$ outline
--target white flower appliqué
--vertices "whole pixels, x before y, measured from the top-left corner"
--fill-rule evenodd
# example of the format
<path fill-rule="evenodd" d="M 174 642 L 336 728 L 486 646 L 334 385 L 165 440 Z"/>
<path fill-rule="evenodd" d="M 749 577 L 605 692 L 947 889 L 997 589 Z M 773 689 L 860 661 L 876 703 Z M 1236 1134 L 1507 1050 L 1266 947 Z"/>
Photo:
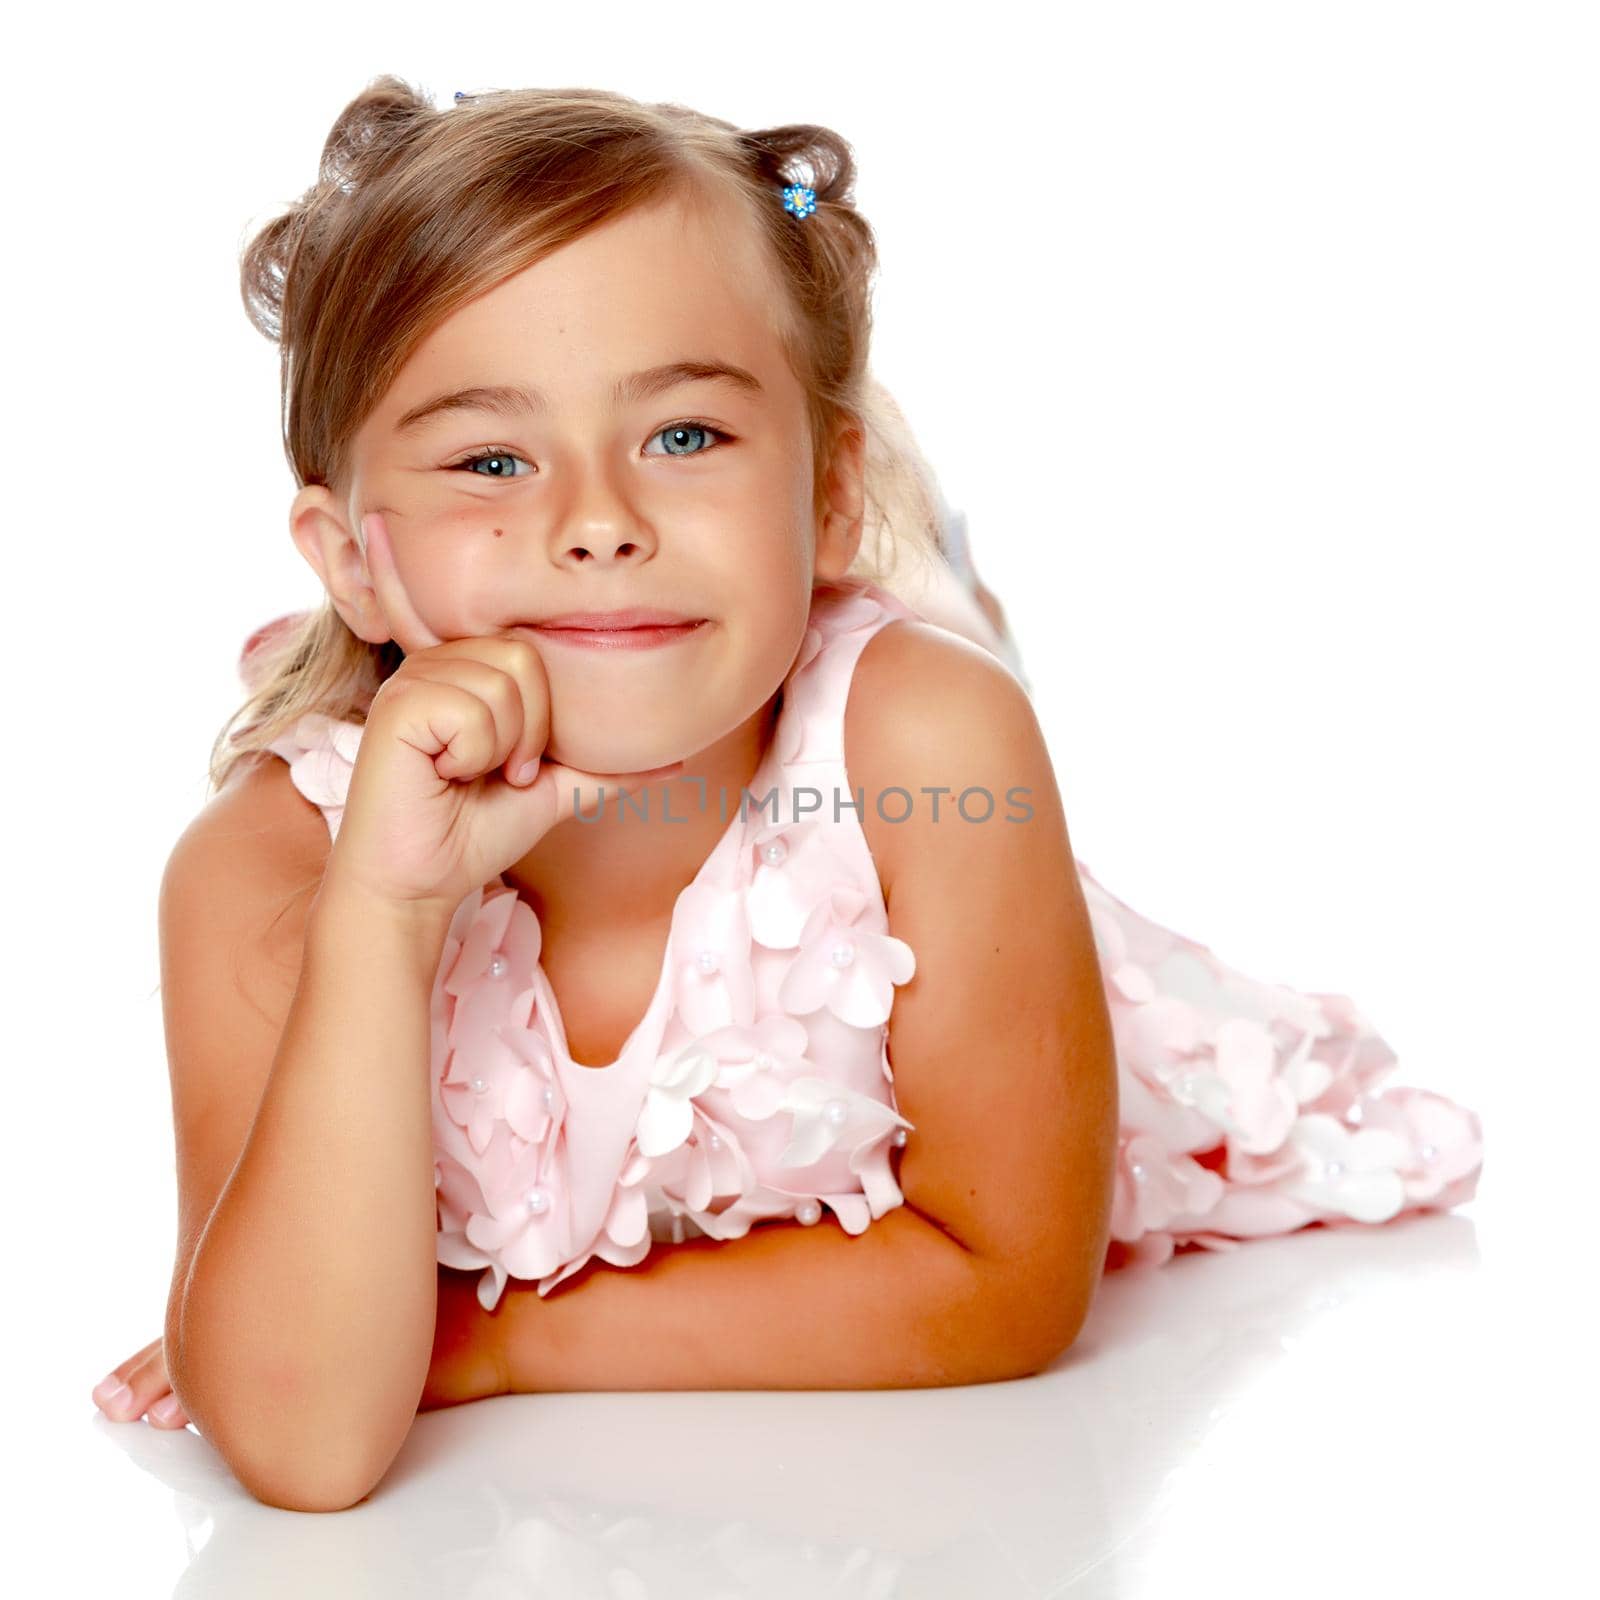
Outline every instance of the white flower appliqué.
<path fill-rule="evenodd" d="M 826 1006 L 841 1022 L 868 1029 L 886 1023 L 892 1008 L 894 986 L 909 981 L 915 970 L 915 958 L 909 945 L 894 936 L 871 929 L 866 918 L 870 902 L 860 890 L 844 884 L 834 886 L 812 910 L 801 933 L 799 951 L 782 979 L 778 1002 L 788 1011 L 802 1016 Z"/>
<path fill-rule="evenodd" d="M 1411 1151 L 1403 1137 L 1387 1129 L 1365 1128 L 1353 1133 L 1333 1117 L 1319 1113 L 1302 1114 L 1289 1133 L 1292 1142 L 1307 1164 L 1305 1174 L 1297 1181 L 1282 1185 L 1283 1192 L 1324 1212 L 1341 1213 L 1361 1222 L 1380 1223 L 1398 1214 L 1405 1200 L 1405 1185 L 1397 1169 L 1409 1163 Z"/>
<path fill-rule="evenodd" d="M 679 1050 L 660 1056 L 652 1067 L 648 1091 L 637 1122 L 636 1132 L 639 1154 L 648 1157 L 663 1156 L 688 1138 L 693 1122 L 692 1100 L 715 1082 L 720 1067 L 716 1055 L 697 1039 Z"/>

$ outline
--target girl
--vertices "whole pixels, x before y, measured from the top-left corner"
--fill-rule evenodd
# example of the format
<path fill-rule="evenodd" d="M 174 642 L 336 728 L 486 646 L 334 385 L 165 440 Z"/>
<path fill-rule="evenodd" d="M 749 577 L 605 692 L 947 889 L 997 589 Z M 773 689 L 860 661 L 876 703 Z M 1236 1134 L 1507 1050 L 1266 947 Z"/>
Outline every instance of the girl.
<path fill-rule="evenodd" d="M 500 91 L 440 111 L 398 79 L 381 78 L 344 110 L 327 141 L 319 182 L 247 248 L 243 294 L 256 325 L 281 344 L 292 536 L 327 594 L 321 608 L 258 629 L 240 662 L 250 696 L 213 749 L 213 797 L 174 847 L 160 895 L 163 990 L 179 1164 L 180 1234 L 164 1336 L 117 1367 L 95 1396 L 113 1417 L 199 1427 L 258 1498 L 299 1509 L 349 1506 L 382 1478 L 419 1410 L 504 1392 L 602 1388 L 879 1387 L 983 1382 L 1041 1371 L 1074 1341 L 1104 1269 L 1318 1224 L 1357 1226 L 1470 1198 L 1482 1160 L 1477 1118 L 1423 1089 L 1375 1090 L 1395 1058 L 1349 999 L 1254 981 L 1112 897 L 1076 861 L 1016 650 L 928 468 L 867 366 L 873 233 L 851 203 L 853 163 L 843 139 L 815 125 L 747 132 L 698 113 L 595 91 Z"/>

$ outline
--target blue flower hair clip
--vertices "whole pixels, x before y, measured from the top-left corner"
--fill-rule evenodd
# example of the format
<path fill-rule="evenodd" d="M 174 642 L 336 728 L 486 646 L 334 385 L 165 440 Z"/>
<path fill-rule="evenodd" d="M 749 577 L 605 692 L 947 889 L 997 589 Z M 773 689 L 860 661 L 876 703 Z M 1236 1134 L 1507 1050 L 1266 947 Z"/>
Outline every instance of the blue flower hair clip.
<path fill-rule="evenodd" d="M 812 188 L 797 184 L 783 187 L 783 207 L 801 220 L 816 211 L 815 193 Z"/>

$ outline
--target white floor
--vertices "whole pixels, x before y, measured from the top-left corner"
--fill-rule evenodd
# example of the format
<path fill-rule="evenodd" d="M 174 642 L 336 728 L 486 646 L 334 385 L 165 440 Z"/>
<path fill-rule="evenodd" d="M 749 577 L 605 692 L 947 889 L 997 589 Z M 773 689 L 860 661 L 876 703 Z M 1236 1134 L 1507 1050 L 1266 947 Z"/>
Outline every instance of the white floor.
<path fill-rule="evenodd" d="M 422 1416 L 392 1471 L 370 1500 L 345 1514 L 291 1514 L 253 1502 L 199 1434 L 108 1422 L 84 1398 L 76 1420 L 55 1419 L 51 1469 L 66 1468 L 41 1513 L 56 1516 L 52 1591 L 186 1596 L 545 1596 L 605 1600 L 853 1597 L 1172 1596 L 1200 1580 L 1240 1595 L 1492 1594 L 1562 1572 L 1569 1594 L 1594 1476 L 1586 1448 L 1598 1418 L 1576 1304 L 1542 1328 L 1533 1308 L 1572 1298 L 1530 1196 L 1552 1203 L 1533 1168 L 1515 1172 L 1514 1135 L 1490 1144 L 1483 1190 L 1471 1206 L 1360 1231 L 1307 1230 L 1223 1255 L 1187 1254 L 1158 1270 L 1110 1275 L 1079 1345 L 1052 1371 L 1028 1382 L 934 1391 L 513 1396 Z"/>

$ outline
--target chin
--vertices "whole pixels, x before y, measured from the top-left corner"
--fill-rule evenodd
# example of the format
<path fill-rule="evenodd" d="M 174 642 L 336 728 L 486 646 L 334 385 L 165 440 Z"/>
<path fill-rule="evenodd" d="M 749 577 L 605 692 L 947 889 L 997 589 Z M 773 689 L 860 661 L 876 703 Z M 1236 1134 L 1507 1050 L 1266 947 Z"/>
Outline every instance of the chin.
<path fill-rule="evenodd" d="M 674 744 L 662 741 L 647 742 L 591 735 L 565 739 L 552 734 L 545 751 L 547 759 L 596 776 L 621 775 L 650 770 L 684 758 L 685 753 Z"/>

